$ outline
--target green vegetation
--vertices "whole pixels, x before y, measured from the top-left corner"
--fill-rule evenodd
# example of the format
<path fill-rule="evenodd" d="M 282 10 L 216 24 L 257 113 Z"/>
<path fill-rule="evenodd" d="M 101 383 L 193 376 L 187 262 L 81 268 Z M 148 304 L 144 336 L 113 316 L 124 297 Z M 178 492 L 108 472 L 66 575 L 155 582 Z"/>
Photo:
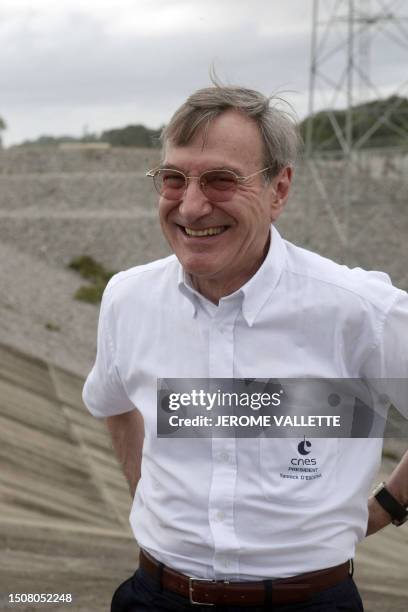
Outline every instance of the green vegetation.
<path fill-rule="evenodd" d="M 59 325 L 51 322 L 47 322 L 44 326 L 47 330 L 54 332 L 60 331 L 60 329 L 61 329 Z"/>
<path fill-rule="evenodd" d="M 101 302 L 102 296 L 106 285 L 98 284 L 91 284 L 87 285 L 83 285 L 75 292 L 74 297 L 77 301 L 82 301 L 93 304 L 97 304 Z"/>
<path fill-rule="evenodd" d="M 153 130 L 139 124 L 140 125 L 129 125 L 120 129 L 114 129 L 102 132 L 100 140 L 104 142 L 108 142 L 111 146 L 132 147 L 143 147 L 148 148 L 160 146 L 159 145 L 160 130 Z"/>
<path fill-rule="evenodd" d="M 370 130 L 370 135 L 362 144 L 362 148 L 407 146 L 408 126 L 408 98 L 393 96 L 387 99 L 378 100 L 354 106 L 352 110 L 352 135 L 354 144 Z M 162 128 L 152 129 L 140 124 L 136 124 L 123 127 L 106 130 L 100 134 L 90 133 L 78 138 L 70 136 L 51 136 L 45 135 L 31 141 L 25 141 L 18 146 L 57 146 L 64 143 L 107 143 L 114 147 L 130 147 L 157 148 L 161 145 L 159 139 Z M 347 114 L 345 110 L 323 110 L 313 115 L 313 148 L 322 151 L 339 151 L 341 147 L 333 123 L 337 126 L 338 131 L 345 135 Z M 308 117 L 300 123 L 300 131 L 304 142 L 306 137 Z M 6 128 L 5 122 L 0 118 L 0 131 Z"/>
<path fill-rule="evenodd" d="M 68 267 L 78 272 L 82 278 L 89 279 L 95 282 L 103 281 L 107 283 L 114 273 L 105 269 L 103 265 L 97 262 L 90 256 L 85 255 L 74 259 L 69 263 Z"/>
<path fill-rule="evenodd" d="M 373 130 L 368 139 L 362 143 L 362 148 L 389 147 L 407 145 L 408 127 L 408 99 L 395 96 L 389 98 L 355 106 L 352 110 L 352 136 L 355 143 L 366 134 L 368 130 Z M 346 110 L 334 110 L 330 112 L 326 110 L 313 115 L 313 134 L 312 139 L 314 148 L 320 151 L 339 151 L 341 147 L 331 120 L 330 114 L 344 136 L 346 127 Z M 306 136 L 308 118 L 300 123 L 301 134 L 304 140 Z M 385 116 L 387 110 L 392 109 Z"/>
<path fill-rule="evenodd" d="M 101 135 L 93 134 L 86 134 L 85 136 L 78 138 L 66 135 L 60 136 L 51 136 L 45 135 L 30 141 L 25 141 L 18 146 L 26 147 L 37 146 L 56 146 L 66 143 L 76 143 L 80 144 L 93 143 L 107 143 L 115 147 L 131 147 L 150 148 L 159 147 L 159 138 L 161 129 L 154 130 L 139 124 L 137 125 L 129 125 L 125 127 L 104 131 Z"/>
<path fill-rule="evenodd" d="M 73 297 L 78 300 L 94 304 L 98 304 L 102 298 L 103 292 L 108 282 L 115 272 L 107 270 L 103 265 L 97 262 L 92 257 L 84 255 L 72 260 L 68 265 L 69 268 L 77 272 L 83 278 L 89 281 L 88 284 L 80 286 Z"/>
<path fill-rule="evenodd" d="M 66 135 L 58 136 L 49 136 L 47 135 L 41 136 L 34 140 L 27 140 L 16 146 L 18 147 L 43 146 L 57 146 L 64 143 L 88 143 L 99 142 L 99 138 L 95 135 L 90 134 L 82 138 L 77 138 L 70 136 Z"/>

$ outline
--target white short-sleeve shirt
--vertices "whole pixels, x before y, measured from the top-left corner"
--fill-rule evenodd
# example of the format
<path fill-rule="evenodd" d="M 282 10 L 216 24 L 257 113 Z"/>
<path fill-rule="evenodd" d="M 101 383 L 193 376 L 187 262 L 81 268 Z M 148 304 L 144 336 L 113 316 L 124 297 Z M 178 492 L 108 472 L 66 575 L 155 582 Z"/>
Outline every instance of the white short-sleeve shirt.
<path fill-rule="evenodd" d="M 84 385 L 84 402 L 95 417 L 113 416 L 136 408 L 143 414 L 145 429 L 142 470 L 129 520 L 138 543 L 158 559 L 177 570 L 195 577 L 240 580 L 286 577 L 338 564 L 354 556 L 355 544 L 365 536 L 367 517 L 367 497 L 381 458 L 381 439 L 314 439 L 312 448 L 321 468 L 321 477 L 307 484 L 279 476 L 296 453 L 299 439 L 229 438 L 165 439 L 156 436 L 156 387 L 158 378 L 379 378 L 383 377 L 408 378 L 408 294 L 392 286 L 386 274 L 347 268 L 286 242 L 273 227 L 270 248 L 264 263 L 246 285 L 214 306 L 191 287 L 175 255 L 114 275 L 105 290 L 101 308 L 96 362 Z"/>

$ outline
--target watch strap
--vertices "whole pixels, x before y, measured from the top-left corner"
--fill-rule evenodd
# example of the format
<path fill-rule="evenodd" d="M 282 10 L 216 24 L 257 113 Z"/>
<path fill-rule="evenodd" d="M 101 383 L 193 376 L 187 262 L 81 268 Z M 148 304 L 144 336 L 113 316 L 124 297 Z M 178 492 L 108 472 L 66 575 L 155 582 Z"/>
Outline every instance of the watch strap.
<path fill-rule="evenodd" d="M 393 524 L 398 526 L 404 523 L 408 518 L 408 509 L 401 504 L 388 490 L 384 482 L 373 491 L 374 496 L 377 501 L 387 513 L 391 516 Z"/>

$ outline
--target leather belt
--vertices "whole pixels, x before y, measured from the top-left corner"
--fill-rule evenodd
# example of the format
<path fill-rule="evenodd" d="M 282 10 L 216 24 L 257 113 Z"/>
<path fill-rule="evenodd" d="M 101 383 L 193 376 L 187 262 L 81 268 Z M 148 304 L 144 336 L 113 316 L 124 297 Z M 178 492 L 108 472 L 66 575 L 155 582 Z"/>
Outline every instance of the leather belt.
<path fill-rule="evenodd" d="M 145 551 L 141 550 L 139 558 L 139 567 L 160 583 L 162 588 L 179 595 L 189 600 L 191 604 L 204 605 L 261 605 L 268 603 L 279 605 L 294 603 L 299 603 L 311 598 L 314 594 L 334 586 L 348 577 L 350 566 L 349 561 L 334 567 L 329 568 L 282 579 L 251 582 L 235 582 L 193 578 L 178 572 L 160 563 Z"/>

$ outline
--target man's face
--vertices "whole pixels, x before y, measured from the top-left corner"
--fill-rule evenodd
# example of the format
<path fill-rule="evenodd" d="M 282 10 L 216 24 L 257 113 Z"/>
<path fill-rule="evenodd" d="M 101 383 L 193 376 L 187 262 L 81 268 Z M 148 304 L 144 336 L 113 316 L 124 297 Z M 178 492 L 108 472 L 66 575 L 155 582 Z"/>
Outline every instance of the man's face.
<path fill-rule="evenodd" d="M 268 185 L 260 174 L 251 178 L 243 184 L 238 184 L 237 190 L 229 201 L 216 203 L 210 201 L 201 190 L 197 180 L 190 180 L 187 189 L 177 202 L 160 198 L 159 213 L 162 230 L 171 247 L 186 272 L 190 274 L 195 285 L 206 296 L 208 287 L 216 288 L 219 295 L 226 295 L 242 286 L 256 271 L 263 261 L 268 245 L 270 223 L 277 218 L 287 198 L 292 171 L 288 167 Z M 207 170 L 228 169 L 241 176 L 247 176 L 264 168 L 263 144 L 258 128 L 252 120 L 235 111 L 227 111 L 211 122 L 203 147 L 203 133 L 199 132 L 189 144 L 180 147 L 167 142 L 163 166 L 180 170 L 187 176 L 198 176 Z M 206 230 L 214 227 L 219 233 L 203 236 L 189 236 L 190 230 Z"/>

